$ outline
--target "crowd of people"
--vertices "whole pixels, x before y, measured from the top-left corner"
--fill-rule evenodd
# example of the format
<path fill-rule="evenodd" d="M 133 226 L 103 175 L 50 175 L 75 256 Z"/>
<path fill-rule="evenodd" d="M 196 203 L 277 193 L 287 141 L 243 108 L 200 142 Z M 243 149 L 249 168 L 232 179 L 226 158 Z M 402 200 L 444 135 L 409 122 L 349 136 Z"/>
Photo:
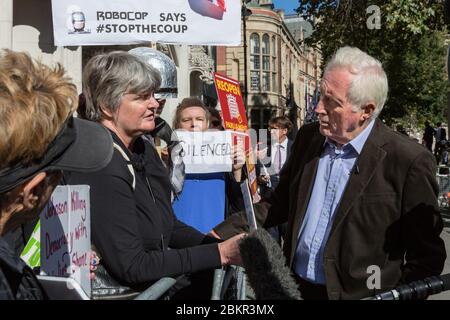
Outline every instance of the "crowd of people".
<path fill-rule="evenodd" d="M 141 292 L 162 277 L 174 277 L 178 281 L 165 296 L 172 299 L 208 299 L 211 294 L 214 270 L 228 265 L 242 265 L 238 243 L 249 229 L 240 184 L 246 177 L 243 151 L 233 147 L 231 172 L 185 174 L 175 130 L 193 131 L 223 130 L 219 112 L 206 107 L 200 99 L 192 97 L 183 98 L 176 109 L 172 127 L 160 117 L 162 107 L 176 90 L 168 85 L 168 74 L 149 58 L 149 48 L 143 51 L 114 51 L 93 56 L 83 69 L 83 99 L 79 103 L 76 89 L 61 67 L 50 68 L 24 53 L 5 51 L 0 56 L 0 267 L 0 299 L 46 299 L 46 294 L 33 272 L 18 256 L 19 252 L 5 239 L 28 221 L 35 221 L 57 184 L 90 185 L 92 249 L 100 258 L 100 270 L 118 284 L 136 293 Z M 293 141 L 288 138 L 293 123 L 284 115 L 269 120 L 271 144 L 257 151 L 257 179 L 262 200 L 253 206 L 259 226 L 268 229 L 282 247 L 303 299 L 360 299 L 393 288 L 398 284 L 440 274 L 446 258 L 445 246 L 440 236 L 443 226 L 437 204 L 436 163 L 431 152 L 406 137 L 396 134 L 377 118 L 387 100 L 388 80 L 380 62 L 357 48 L 343 47 L 327 63 L 321 83 L 321 95 L 317 110 L 319 122 L 302 126 Z M 368 266 L 379 266 L 381 286 L 374 291 L 367 286 Z M 440 127 L 433 135 L 445 140 L 445 129 Z M 159 148 L 159 139 L 166 141 L 167 149 Z M 78 117 L 72 116 L 78 107 Z"/>

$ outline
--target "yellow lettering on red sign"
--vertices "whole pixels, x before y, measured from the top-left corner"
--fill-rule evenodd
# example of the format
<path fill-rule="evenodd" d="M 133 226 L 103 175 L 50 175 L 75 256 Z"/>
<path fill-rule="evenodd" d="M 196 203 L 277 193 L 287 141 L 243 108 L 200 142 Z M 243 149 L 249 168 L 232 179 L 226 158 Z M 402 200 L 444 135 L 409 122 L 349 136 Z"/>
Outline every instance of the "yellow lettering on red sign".
<path fill-rule="evenodd" d="M 225 128 L 234 130 L 239 131 L 245 131 L 247 130 L 247 126 L 234 123 L 226 121 L 225 122 Z"/>
<path fill-rule="evenodd" d="M 240 96 L 241 94 L 239 86 L 235 85 L 231 83 L 227 82 L 217 79 L 217 86 L 219 89 L 228 93 L 232 93 Z"/>

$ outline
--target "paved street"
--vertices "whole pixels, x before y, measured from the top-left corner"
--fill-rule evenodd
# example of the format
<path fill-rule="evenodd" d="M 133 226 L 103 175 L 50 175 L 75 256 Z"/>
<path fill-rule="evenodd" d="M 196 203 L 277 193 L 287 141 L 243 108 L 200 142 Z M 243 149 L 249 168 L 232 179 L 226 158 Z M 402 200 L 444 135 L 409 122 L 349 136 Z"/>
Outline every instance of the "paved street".
<path fill-rule="evenodd" d="M 441 235 L 445 242 L 447 254 L 447 260 L 446 260 L 444 268 L 443 273 L 444 274 L 450 273 L 450 210 L 444 210 L 443 209 L 442 214 L 444 221 L 444 229 Z M 430 297 L 429 299 L 432 300 L 450 300 L 450 290 Z"/>

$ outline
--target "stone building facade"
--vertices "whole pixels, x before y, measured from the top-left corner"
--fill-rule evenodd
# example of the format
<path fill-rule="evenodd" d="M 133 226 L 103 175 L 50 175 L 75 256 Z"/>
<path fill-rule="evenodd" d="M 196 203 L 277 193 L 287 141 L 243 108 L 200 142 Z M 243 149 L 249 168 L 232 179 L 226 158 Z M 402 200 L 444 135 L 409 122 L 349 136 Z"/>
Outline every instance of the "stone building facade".
<path fill-rule="evenodd" d="M 299 126 L 303 124 L 308 104 L 312 101 L 319 80 L 321 57 L 320 52 L 303 45 L 303 40 L 308 34 L 305 22 L 295 15 L 285 17 L 283 10 L 275 10 L 272 1 L 264 1 L 251 1 L 246 5 L 248 14 L 242 26 L 242 46 L 236 47 L 217 47 L 217 72 L 239 80 L 242 85 L 249 118 L 250 126 L 256 129 L 267 127 L 268 121 L 272 116 L 287 115 Z"/>

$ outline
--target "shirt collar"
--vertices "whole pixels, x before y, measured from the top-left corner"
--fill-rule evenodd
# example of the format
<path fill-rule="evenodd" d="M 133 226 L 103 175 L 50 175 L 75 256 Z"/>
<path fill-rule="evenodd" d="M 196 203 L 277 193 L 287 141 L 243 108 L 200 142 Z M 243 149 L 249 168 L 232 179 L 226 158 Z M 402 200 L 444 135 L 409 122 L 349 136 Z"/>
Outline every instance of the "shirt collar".
<path fill-rule="evenodd" d="M 347 143 L 343 145 L 342 150 L 343 150 L 347 149 L 349 145 L 350 146 L 359 154 L 360 154 L 370 133 L 371 132 L 375 122 L 374 120 L 371 120 L 365 129 L 358 135 L 352 140 Z M 327 137 L 324 144 L 327 144 L 334 147 L 335 145 L 334 141 L 331 140 Z"/>
<path fill-rule="evenodd" d="M 288 140 L 287 136 L 286 139 L 281 143 L 279 143 L 277 142 L 272 145 L 276 148 L 279 145 L 283 147 L 285 149 L 287 148 Z"/>

